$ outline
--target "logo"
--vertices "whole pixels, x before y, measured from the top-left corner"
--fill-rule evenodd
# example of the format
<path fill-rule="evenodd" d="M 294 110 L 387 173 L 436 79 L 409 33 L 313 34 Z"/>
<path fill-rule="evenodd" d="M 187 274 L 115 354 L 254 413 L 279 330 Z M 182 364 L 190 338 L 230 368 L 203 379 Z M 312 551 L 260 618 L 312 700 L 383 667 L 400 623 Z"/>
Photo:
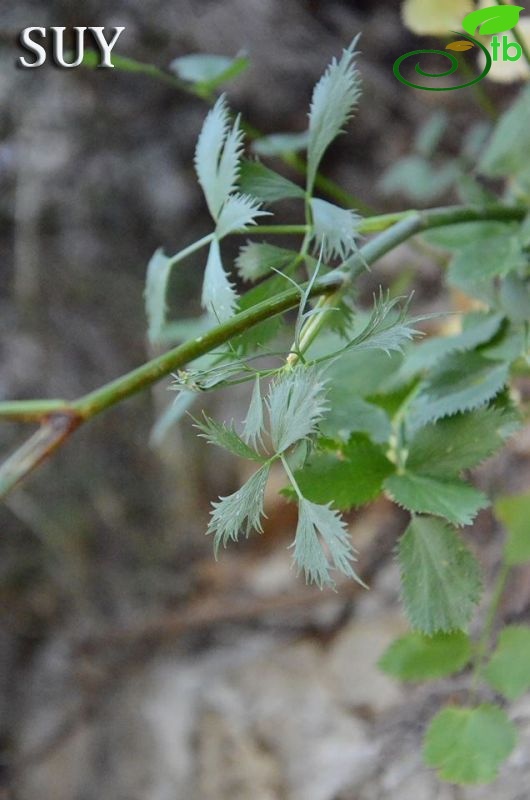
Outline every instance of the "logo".
<path fill-rule="evenodd" d="M 91 34 L 94 42 L 100 54 L 98 67 L 103 68 L 113 68 L 111 57 L 112 51 L 125 27 L 111 28 L 109 41 L 105 35 L 105 27 L 74 27 L 72 31 L 75 39 L 75 45 L 73 51 L 65 52 L 65 27 L 54 26 L 49 29 L 51 36 L 51 59 L 55 65 L 61 68 L 74 68 L 81 65 L 85 56 L 85 35 L 87 31 Z M 21 32 L 19 41 L 21 48 L 33 56 L 33 60 L 29 60 L 25 57 L 20 57 L 17 63 L 20 68 L 27 69 L 33 69 L 38 68 L 45 64 L 47 57 L 47 50 L 38 40 L 45 42 L 47 38 L 48 29 L 41 27 L 28 27 Z"/>
<path fill-rule="evenodd" d="M 504 33 L 517 25 L 520 14 L 524 7 L 508 5 L 500 5 L 471 12 L 464 18 L 462 26 L 465 33 L 451 32 L 464 37 L 448 44 L 444 50 L 428 49 L 420 49 L 404 54 L 395 61 L 393 71 L 396 78 L 404 84 L 412 88 L 430 91 L 446 91 L 465 88 L 474 85 L 487 76 L 494 61 L 518 61 L 523 55 L 521 45 L 505 35 L 499 38 L 498 34 Z M 485 55 L 485 67 L 479 76 L 460 85 L 439 87 L 420 85 L 405 78 L 401 71 L 403 63 L 408 58 L 424 54 L 436 54 L 448 59 L 451 65 L 447 70 L 440 72 L 426 72 L 417 61 L 415 71 L 422 77 L 435 79 L 447 77 L 455 73 L 461 65 L 453 52 L 463 52 L 478 47 Z M 477 35 L 492 35 L 491 51 L 481 42 L 473 37 Z"/>

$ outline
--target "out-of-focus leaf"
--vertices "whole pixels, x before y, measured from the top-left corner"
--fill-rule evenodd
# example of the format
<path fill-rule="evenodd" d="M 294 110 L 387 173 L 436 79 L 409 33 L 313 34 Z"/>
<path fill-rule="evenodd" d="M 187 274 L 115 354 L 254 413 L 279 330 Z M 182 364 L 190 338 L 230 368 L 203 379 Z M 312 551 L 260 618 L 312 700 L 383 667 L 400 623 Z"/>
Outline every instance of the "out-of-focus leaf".
<path fill-rule="evenodd" d="M 495 502 L 495 512 L 497 516 L 507 529 L 508 536 L 505 549 L 505 560 L 508 565 L 513 566 L 530 562 L 530 493 L 526 494 L 501 497 Z"/>
<path fill-rule="evenodd" d="M 271 203 L 284 199 L 294 198 L 303 199 L 305 195 L 304 191 L 294 183 L 257 161 L 243 160 L 240 177 L 240 191 L 264 202 Z"/>
<path fill-rule="evenodd" d="M 309 132 L 306 131 L 298 133 L 288 133 L 272 134 L 253 141 L 251 149 L 256 155 L 272 157 L 275 156 L 281 156 L 286 154 L 298 152 L 307 149 L 309 138 Z"/>
<path fill-rule="evenodd" d="M 415 632 L 409 633 L 393 642 L 380 659 L 377 666 L 386 673 L 404 681 L 420 681 L 436 679 L 454 674 L 464 668 L 471 658 L 472 650 L 469 636 L 461 631 L 450 633 L 445 633 L 428 636 Z"/>
<path fill-rule="evenodd" d="M 212 54 L 196 53 L 174 59 L 168 68 L 182 80 L 195 84 L 199 84 L 212 90 L 226 82 L 235 78 L 247 69 L 250 63 L 248 58 L 244 56 L 233 58 Z"/>

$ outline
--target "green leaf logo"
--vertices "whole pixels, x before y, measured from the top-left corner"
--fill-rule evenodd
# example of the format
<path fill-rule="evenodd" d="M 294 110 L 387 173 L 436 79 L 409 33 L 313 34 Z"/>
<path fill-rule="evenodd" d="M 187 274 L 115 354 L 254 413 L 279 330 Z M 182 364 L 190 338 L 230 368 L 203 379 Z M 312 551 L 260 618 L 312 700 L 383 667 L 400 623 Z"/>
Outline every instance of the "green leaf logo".
<path fill-rule="evenodd" d="M 511 6 L 495 6 L 490 8 L 480 9 L 470 13 L 464 17 L 463 24 L 463 29 L 472 36 L 478 31 L 478 34 L 485 35 L 492 35 L 510 30 L 516 26 L 519 20 L 520 13 L 525 7 Z"/>

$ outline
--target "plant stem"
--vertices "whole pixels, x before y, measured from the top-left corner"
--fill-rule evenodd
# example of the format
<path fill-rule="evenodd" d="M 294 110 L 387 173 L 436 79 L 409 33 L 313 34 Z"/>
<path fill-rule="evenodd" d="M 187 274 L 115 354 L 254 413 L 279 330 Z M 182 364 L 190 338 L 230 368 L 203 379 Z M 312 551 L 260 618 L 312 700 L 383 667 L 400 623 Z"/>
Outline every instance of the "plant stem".
<path fill-rule="evenodd" d="M 56 401 L 37 401 L 28 407 L 28 401 L 0 403 L 0 417 L 13 420 L 35 419 L 38 410 L 42 411 L 43 434 L 39 440 L 33 437 L 0 468 L 0 498 L 9 491 L 64 442 L 79 425 L 125 399 L 145 389 L 170 373 L 220 346 L 256 324 L 297 306 L 300 301 L 300 287 L 273 297 L 239 314 L 208 332 L 175 348 L 74 402 L 58 407 Z M 370 241 L 340 269 L 315 282 L 309 296 L 332 295 L 336 303 L 337 292 L 350 287 L 359 265 L 370 265 L 413 235 L 432 228 L 461 223 L 493 220 L 504 221 L 523 221 L 528 210 L 523 206 L 497 205 L 483 208 L 461 206 L 403 213 L 400 221 Z M 324 314 L 311 317 L 307 324 L 312 327 L 304 333 L 304 346 L 308 346 L 321 328 Z"/>
<path fill-rule="evenodd" d="M 476 697 L 478 685 L 480 681 L 483 664 L 491 641 L 495 620 L 511 569 L 510 565 L 503 561 L 494 587 L 483 630 L 476 649 L 471 687 L 471 694 L 472 698 Z"/>
<path fill-rule="evenodd" d="M 180 251 L 173 257 L 170 260 L 168 267 L 172 267 L 184 260 L 191 255 L 209 244 L 214 240 L 216 234 L 212 233 L 207 235 Z"/>
<path fill-rule="evenodd" d="M 45 418 L 54 414 L 62 412 L 69 409 L 69 404 L 63 400 L 30 400 L 28 401 L 17 401 L 0 403 L 0 421 L 40 422 Z"/>
<path fill-rule="evenodd" d="M 308 233 L 309 229 L 309 225 L 279 225 L 254 225 L 243 230 L 237 232 L 237 235 L 261 234 L 280 235 L 304 235 Z"/>

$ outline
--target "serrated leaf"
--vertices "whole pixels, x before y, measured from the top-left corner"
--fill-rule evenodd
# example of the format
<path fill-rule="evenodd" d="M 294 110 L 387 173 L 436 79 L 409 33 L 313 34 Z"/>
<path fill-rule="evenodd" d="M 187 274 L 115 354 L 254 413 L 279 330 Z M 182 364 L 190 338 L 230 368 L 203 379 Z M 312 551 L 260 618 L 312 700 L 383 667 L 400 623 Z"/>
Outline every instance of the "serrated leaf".
<path fill-rule="evenodd" d="M 211 54 L 196 53 L 173 59 L 168 68 L 182 80 L 191 83 L 198 84 L 211 91 L 227 81 L 236 77 L 249 67 L 249 59 L 243 56 L 235 58 Z"/>
<path fill-rule="evenodd" d="M 478 346 L 490 341 L 498 332 L 505 317 L 501 314 L 495 314 L 478 312 L 467 314 L 465 320 L 466 326 L 462 333 L 452 336 L 434 337 L 413 346 L 406 351 L 406 357 L 399 376 L 405 380 L 409 380 L 423 371 L 431 368 L 443 358 L 454 352 L 462 352 L 472 350 Z"/>
<path fill-rule="evenodd" d="M 357 434 L 350 439 L 342 454 L 320 453 L 313 456 L 309 464 L 295 473 L 295 477 L 303 495 L 313 502 L 320 503 L 332 503 L 335 508 L 345 510 L 362 505 L 374 499 L 381 493 L 384 479 L 394 471 L 394 465 L 386 458 L 383 448 L 374 444 L 365 435 Z"/>
<path fill-rule="evenodd" d="M 346 393 L 336 389 L 332 382 L 328 394 L 330 408 L 320 426 L 320 430 L 324 436 L 346 442 L 353 433 L 365 433 L 376 443 L 384 443 L 388 441 L 392 431 L 389 417 L 383 409 L 351 393 Z"/>
<path fill-rule="evenodd" d="M 259 377 L 256 377 L 250 404 L 244 424 L 243 433 L 243 439 L 254 448 L 262 441 L 262 437 L 264 424 L 263 405 L 261 394 L 261 390 Z"/>
<path fill-rule="evenodd" d="M 241 249 L 236 261 L 236 267 L 241 278 L 246 281 L 255 281 L 262 277 L 269 275 L 274 270 L 282 271 L 299 259 L 299 254 L 294 251 L 274 246 L 267 243 L 248 242 Z"/>
<path fill-rule="evenodd" d="M 210 443 L 222 448 L 234 455 L 245 459 L 257 461 L 263 461 L 261 455 L 251 446 L 244 441 L 236 432 L 233 425 L 228 426 L 224 423 L 219 423 L 204 414 L 202 420 L 195 420 L 195 427 L 202 431 L 199 435 Z"/>
<path fill-rule="evenodd" d="M 433 157 L 448 126 L 449 120 L 447 113 L 442 110 L 433 113 L 421 126 L 415 138 L 415 149 L 423 157 L 428 159 Z"/>
<path fill-rule="evenodd" d="M 507 529 L 508 536 L 505 548 L 505 560 L 508 565 L 513 566 L 530 562 L 530 493 L 520 495 L 500 497 L 495 504 L 495 514 Z"/>
<path fill-rule="evenodd" d="M 450 633 L 440 633 L 433 636 L 428 636 L 415 632 L 409 633 L 393 642 L 380 659 L 378 663 L 379 668 L 388 674 L 403 681 L 420 681 L 436 679 L 452 675 L 461 670 L 469 663 L 472 653 L 471 643 L 468 635 L 460 631 Z"/>
<path fill-rule="evenodd" d="M 427 159 L 419 155 L 413 154 L 399 160 L 386 171 L 379 183 L 381 189 L 386 195 L 399 194 L 421 203 L 427 203 L 446 193 L 454 184 L 462 169 L 453 161 L 435 168 Z"/>
<path fill-rule="evenodd" d="M 317 253 L 322 251 L 322 256 L 325 261 L 335 258 L 345 259 L 357 250 L 358 227 L 361 217 L 351 210 L 341 208 L 326 201 L 315 198 L 311 198 L 311 208 L 313 220 L 313 236 Z"/>
<path fill-rule="evenodd" d="M 315 432 L 318 424 L 327 408 L 325 385 L 318 370 L 314 367 L 298 366 L 284 374 L 271 385 L 266 401 L 270 424 L 271 439 L 276 452 L 281 453 L 297 442 L 307 438 Z"/>
<path fill-rule="evenodd" d="M 495 779 L 501 764 L 508 758 L 516 743 L 516 730 L 503 709 L 493 705 L 485 704 L 475 708 L 447 708 L 438 713 L 431 722 L 425 737 L 424 752 L 425 761 L 428 765 L 437 769 L 438 776 L 443 780 L 459 784 L 472 784 L 487 783 Z"/>
<path fill-rule="evenodd" d="M 427 634 L 465 630 L 480 598 L 481 590 L 480 568 L 476 560 L 453 529 L 441 521 L 430 517 L 418 517 L 413 519 L 399 543 L 398 555 L 401 573 L 402 595 L 406 612 L 413 628 Z"/>
<path fill-rule="evenodd" d="M 257 217 L 268 215 L 269 212 L 262 210 L 258 201 L 247 195 L 237 194 L 233 194 L 226 199 L 221 210 L 216 227 L 216 235 L 220 239 L 234 232 L 245 230 L 250 226 L 256 223 Z"/>
<path fill-rule="evenodd" d="M 330 573 L 331 566 L 348 577 L 352 577 L 362 584 L 351 565 L 356 560 L 346 524 L 339 514 L 327 506 L 316 504 L 302 498 L 299 501 L 299 513 L 295 539 L 290 547 L 294 547 L 294 561 L 299 571 L 303 571 L 307 582 L 315 583 L 321 588 L 335 585 Z"/>
<path fill-rule="evenodd" d="M 285 133 L 273 134 L 266 136 L 254 141 L 252 145 L 252 151 L 256 154 L 262 156 L 280 156 L 291 153 L 295 153 L 307 149 L 309 138 L 309 131 L 294 133 Z"/>
<path fill-rule="evenodd" d="M 224 94 L 217 101 L 207 116 L 198 139 L 195 154 L 195 166 L 199 182 L 203 190 L 212 217 L 216 221 L 223 204 L 230 193 L 235 189 L 238 176 L 239 160 L 242 144 L 242 135 L 237 121 L 230 129 L 230 118 Z M 220 163 L 223 156 L 223 167 L 221 175 Z"/>
<path fill-rule="evenodd" d="M 304 199 L 305 193 L 299 186 L 257 161 L 244 160 L 241 167 L 240 184 L 240 191 L 252 196 L 263 202 L 272 203 L 279 200 L 293 198 Z"/>
<path fill-rule="evenodd" d="M 470 413 L 456 415 L 425 426 L 416 432 L 409 444 L 406 464 L 407 470 L 436 478 L 446 479 L 456 477 L 464 470 L 476 466 L 501 448 L 504 443 L 502 430 L 505 420 L 503 413 L 497 409 L 488 408 Z"/>
<path fill-rule="evenodd" d="M 509 234 L 496 237 L 490 237 L 483 241 L 479 240 L 472 241 L 457 252 L 449 267 L 448 278 L 450 284 L 466 291 L 476 283 L 482 283 L 490 279 L 504 276 L 513 271 L 517 271 L 526 266 L 526 259 L 518 236 Z"/>
<path fill-rule="evenodd" d="M 151 343 L 157 343 L 161 338 L 166 322 L 167 309 L 166 294 L 171 268 L 172 260 L 165 255 L 162 249 L 158 249 L 152 257 L 148 265 L 145 290 L 144 292 L 146 312 L 148 321 L 148 338 Z"/>
<path fill-rule="evenodd" d="M 447 357 L 424 383 L 420 393 L 410 407 L 410 419 L 416 429 L 429 422 L 461 412 L 473 410 L 484 405 L 501 391 L 508 381 L 509 371 L 509 364 L 489 360 L 477 352 L 456 353 Z"/>
<path fill-rule="evenodd" d="M 463 20 L 462 25 L 463 30 L 473 36 L 478 28 L 478 34 L 483 36 L 492 35 L 510 30 L 516 26 L 519 20 L 520 13 L 524 10 L 524 7 L 509 5 L 495 5 L 491 7 L 478 9 L 466 15 Z"/>
<path fill-rule="evenodd" d="M 214 240 L 211 244 L 204 277 L 201 301 L 202 307 L 210 313 L 217 321 L 221 323 L 229 319 L 235 312 L 238 296 L 234 288 L 224 270 L 218 241 Z"/>
<path fill-rule="evenodd" d="M 527 691 L 530 687 L 530 627 L 513 625 L 505 628 L 501 631 L 496 648 L 490 660 L 483 671 L 483 676 L 492 688 L 503 695 L 509 700 L 515 700 Z"/>
<path fill-rule="evenodd" d="M 471 524 L 478 511 L 489 506 L 489 500 L 484 494 L 465 483 L 460 481 L 443 481 L 423 475 L 406 472 L 407 473 L 392 475 L 387 478 L 384 485 L 387 492 L 397 504 L 409 511 L 442 517 L 458 526 Z"/>
<path fill-rule="evenodd" d="M 319 165 L 324 153 L 343 128 L 352 115 L 361 93 L 360 77 L 355 65 L 357 36 L 348 49 L 344 50 L 339 62 L 334 59 L 314 89 L 309 118 L 309 135 L 307 181 L 308 191 L 312 190 Z"/>
<path fill-rule="evenodd" d="M 212 506 L 211 518 L 208 526 L 207 535 L 214 535 L 214 549 L 216 556 L 221 543 L 225 548 L 229 541 L 237 541 L 241 534 L 248 538 L 249 534 L 253 531 L 260 533 L 263 531 L 262 524 L 264 497 L 265 490 L 271 466 L 267 464 L 262 467 L 236 492 L 228 496 L 219 498 Z"/>
<path fill-rule="evenodd" d="M 483 154 L 479 164 L 479 169 L 483 174 L 494 177 L 503 177 L 509 175 L 516 175 L 528 165 L 528 153 L 530 149 L 530 86 L 526 88 L 520 92 L 512 106 L 502 115 Z M 512 8 L 506 5 L 506 9 Z"/>

